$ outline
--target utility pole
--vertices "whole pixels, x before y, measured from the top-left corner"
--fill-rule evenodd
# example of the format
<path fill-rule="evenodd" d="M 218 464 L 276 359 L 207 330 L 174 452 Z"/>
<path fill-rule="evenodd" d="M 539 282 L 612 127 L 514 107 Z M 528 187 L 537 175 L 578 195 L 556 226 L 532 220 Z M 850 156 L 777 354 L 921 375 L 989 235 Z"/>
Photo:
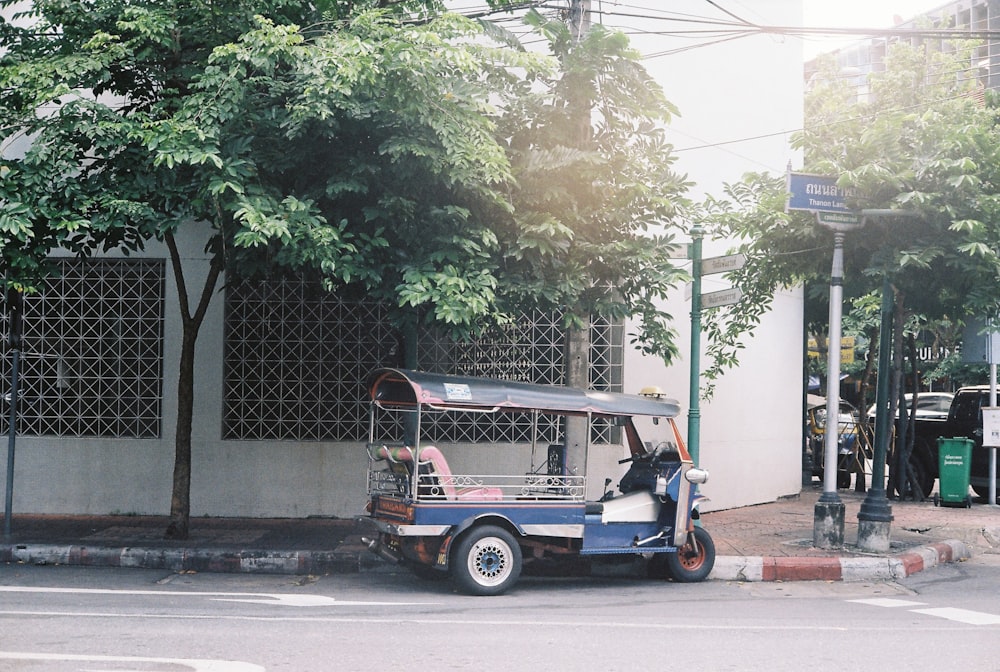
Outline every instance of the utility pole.
<path fill-rule="evenodd" d="M 565 360 L 564 367 L 567 386 L 587 390 L 590 386 L 590 319 L 587 315 L 581 326 L 568 328 L 565 338 Z M 568 417 L 565 421 L 565 436 L 564 441 L 565 459 L 563 467 L 563 474 L 581 476 L 586 473 L 586 459 L 590 438 L 588 434 L 589 421 L 585 418 Z M 578 43 L 590 27 L 590 0 L 571 0 L 567 20 L 574 43 Z M 581 125 L 581 143 L 586 141 L 590 131 L 589 110 L 572 110 L 573 113 L 588 121 Z"/>
<path fill-rule="evenodd" d="M 589 30 L 591 23 L 591 0 L 570 0 L 570 6 L 568 16 L 568 22 L 574 41 L 579 41 L 582 37 Z"/>

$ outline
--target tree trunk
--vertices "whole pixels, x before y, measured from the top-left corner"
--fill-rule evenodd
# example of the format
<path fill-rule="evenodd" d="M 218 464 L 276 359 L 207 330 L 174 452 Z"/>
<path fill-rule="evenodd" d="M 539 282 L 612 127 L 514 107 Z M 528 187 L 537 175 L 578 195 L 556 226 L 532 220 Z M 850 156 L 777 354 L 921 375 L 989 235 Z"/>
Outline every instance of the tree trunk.
<path fill-rule="evenodd" d="M 170 521 L 164 537 L 170 539 L 187 539 L 189 535 L 191 466 L 191 438 L 193 419 L 194 391 L 194 363 L 196 335 L 192 333 L 185 319 L 183 329 L 179 368 L 177 396 L 177 414 L 175 432 L 175 450 L 170 515 Z"/>
<path fill-rule="evenodd" d="M 903 365 L 903 330 L 905 322 L 905 295 L 894 286 L 895 302 L 892 336 L 892 369 L 890 381 L 890 400 L 889 417 L 893 419 L 896 432 L 890 464 L 888 491 L 900 492 L 904 481 L 904 472 L 899 462 L 902 451 L 902 440 L 906 428 L 900 424 L 899 402 L 902 397 Z"/>
<path fill-rule="evenodd" d="M 867 455 L 874 452 L 874 432 L 868 420 L 868 396 L 877 358 L 879 340 L 878 328 L 869 328 L 867 332 L 869 343 L 865 368 L 861 377 L 860 394 L 861 402 L 859 410 L 859 437 L 857 438 L 855 467 L 856 471 L 855 492 L 867 492 L 867 487 L 864 468 Z"/>
<path fill-rule="evenodd" d="M 165 532 L 165 539 L 187 539 L 189 534 L 192 443 L 191 439 L 193 418 L 195 351 L 198 335 L 221 272 L 221 263 L 213 259 L 195 311 L 191 312 L 181 260 L 173 235 L 168 234 L 165 239 L 168 248 L 178 294 L 182 329 L 182 338 L 179 368 L 177 398 L 177 413 L 175 433 L 175 456 L 169 525 Z"/>

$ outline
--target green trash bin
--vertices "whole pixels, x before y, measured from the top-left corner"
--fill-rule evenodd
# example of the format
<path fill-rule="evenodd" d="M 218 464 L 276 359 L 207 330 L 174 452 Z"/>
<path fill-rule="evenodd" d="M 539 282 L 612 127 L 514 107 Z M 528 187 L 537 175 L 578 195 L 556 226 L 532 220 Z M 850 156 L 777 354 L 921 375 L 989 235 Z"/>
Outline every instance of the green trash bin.
<path fill-rule="evenodd" d="M 934 497 L 935 506 L 940 505 L 971 507 L 972 500 L 969 493 L 970 477 L 970 466 L 973 441 L 967 438 L 938 438 L 939 462 L 939 494 Z"/>

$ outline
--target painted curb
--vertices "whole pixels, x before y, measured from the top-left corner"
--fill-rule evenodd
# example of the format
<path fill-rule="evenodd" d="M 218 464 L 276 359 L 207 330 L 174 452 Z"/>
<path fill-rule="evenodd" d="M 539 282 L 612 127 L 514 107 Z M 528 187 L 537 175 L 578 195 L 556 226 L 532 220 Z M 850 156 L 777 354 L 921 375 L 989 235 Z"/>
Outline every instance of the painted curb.
<path fill-rule="evenodd" d="M 124 548 L 18 544 L 7 546 L 0 545 L 0 563 L 120 567 L 221 573 L 314 574 L 358 573 L 382 567 L 384 563 L 363 549 L 343 549 L 339 551 L 228 551 L 176 548 Z M 748 582 L 779 581 L 855 581 L 900 579 L 940 564 L 965 560 L 972 556 L 968 548 L 962 541 L 951 540 L 919 547 L 890 557 L 794 557 L 718 556 L 709 579 Z"/>
<path fill-rule="evenodd" d="M 912 549 L 891 557 L 770 557 L 748 556 L 719 556 L 708 579 L 749 582 L 778 581 L 855 581 L 900 579 L 940 564 L 965 560 L 971 557 L 970 549 L 962 542 L 955 539 Z"/>
<path fill-rule="evenodd" d="M 185 548 L 89 547 L 72 545 L 19 544 L 0 548 L 0 563 L 43 565 L 94 566 L 158 569 L 180 572 L 184 571 L 230 573 L 289 574 L 295 575 L 312 574 L 357 573 L 364 570 L 371 564 L 363 553 L 336 551 L 214 550 Z"/>

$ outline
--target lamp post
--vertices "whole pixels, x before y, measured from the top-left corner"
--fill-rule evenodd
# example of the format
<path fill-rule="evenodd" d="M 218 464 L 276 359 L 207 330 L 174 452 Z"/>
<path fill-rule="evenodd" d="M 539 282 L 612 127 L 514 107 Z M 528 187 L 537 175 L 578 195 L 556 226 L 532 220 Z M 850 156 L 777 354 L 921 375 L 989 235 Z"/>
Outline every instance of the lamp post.
<path fill-rule="evenodd" d="M 842 330 L 843 279 L 844 267 L 843 247 L 846 232 L 859 227 L 858 222 L 829 221 L 819 218 L 820 223 L 834 231 L 834 244 L 830 288 L 826 412 L 826 424 L 824 434 L 824 466 L 823 493 L 814 506 L 813 545 L 818 548 L 833 549 L 843 547 L 845 507 L 837 492 L 838 426 L 840 399 L 840 345 Z"/>
<path fill-rule="evenodd" d="M 891 366 L 893 297 L 889 277 L 885 273 L 883 280 L 879 337 L 878 370 L 876 393 L 876 414 L 871 485 L 858 513 L 858 547 L 869 552 L 887 552 L 890 547 L 890 529 L 893 518 L 885 487 L 885 470 L 890 419 L 889 412 L 889 370 Z"/>
<path fill-rule="evenodd" d="M 888 273 L 884 273 L 881 299 L 878 362 L 878 374 L 876 392 L 876 414 L 871 485 L 858 513 L 858 547 L 866 551 L 880 553 L 890 551 L 890 535 L 893 516 L 885 488 L 885 470 L 892 419 L 889 413 L 889 371 L 891 367 L 892 336 L 893 292 Z M 916 217 L 917 213 L 912 211 L 885 209 L 867 209 L 861 211 L 863 224 L 870 217 L 896 218 L 905 217 Z"/>

